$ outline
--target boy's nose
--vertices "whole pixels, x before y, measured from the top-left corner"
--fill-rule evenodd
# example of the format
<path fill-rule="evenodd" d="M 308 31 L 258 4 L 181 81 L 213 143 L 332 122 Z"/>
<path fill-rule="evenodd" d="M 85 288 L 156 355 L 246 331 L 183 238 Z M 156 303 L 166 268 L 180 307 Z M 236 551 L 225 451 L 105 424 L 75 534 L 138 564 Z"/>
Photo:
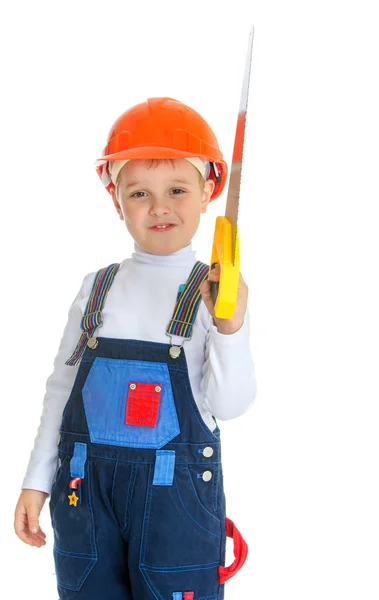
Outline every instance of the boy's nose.
<path fill-rule="evenodd" d="M 166 198 L 152 198 L 150 207 L 150 211 L 154 214 L 167 214 L 171 212 L 172 210 L 170 201 Z"/>

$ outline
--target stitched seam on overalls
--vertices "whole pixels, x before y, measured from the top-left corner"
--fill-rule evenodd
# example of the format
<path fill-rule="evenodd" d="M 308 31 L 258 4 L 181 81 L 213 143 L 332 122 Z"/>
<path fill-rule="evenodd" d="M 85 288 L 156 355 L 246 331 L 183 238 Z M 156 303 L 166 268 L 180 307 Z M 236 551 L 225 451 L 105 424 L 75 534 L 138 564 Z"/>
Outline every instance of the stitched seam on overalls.
<path fill-rule="evenodd" d="M 220 539 L 219 548 L 220 566 L 224 566 L 225 562 L 226 553 L 226 526 L 225 521 L 224 519 L 221 523 L 221 534 Z M 224 584 L 219 583 L 218 587 L 218 591 L 217 598 L 219 598 L 224 585 Z M 223 557 L 222 555 L 222 551 L 224 540 L 225 542 L 225 554 Z M 223 563 L 222 565 L 220 564 Z"/>
<path fill-rule="evenodd" d="M 221 520 L 213 514 L 204 506 L 199 497 L 196 489 L 194 485 L 192 477 L 190 472 L 188 468 L 187 468 L 185 469 L 184 469 L 187 473 L 191 483 L 196 499 L 202 508 L 204 510 L 219 524 Z"/>
<path fill-rule="evenodd" d="M 146 569 L 142 568 L 140 568 L 140 569 L 145 580 L 145 581 L 153 594 L 158 600 L 164 600 L 164 599 L 159 593 L 151 581 Z M 195 600 L 218 600 L 219 596 L 219 594 L 215 595 L 199 598 Z"/>
<path fill-rule="evenodd" d="M 92 454 L 91 457 L 94 458 L 98 458 L 103 460 L 112 461 L 117 461 L 121 463 L 130 463 L 138 465 L 140 464 L 143 465 L 150 464 L 148 465 L 154 464 L 154 458 L 150 461 L 138 461 L 131 459 L 126 459 L 110 457 L 105 457 L 102 455 Z"/>
<path fill-rule="evenodd" d="M 133 459 L 128 459 L 112 457 L 107 457 L 103 455 L 99 455 L 92 453 L 90 455 L 91 458 L 97 458 L 102 460 L 111 461 L 122 463 L 141 465 L 155 465 L 155 455 L 152 456 L 152 460 L 141 461 L 137 461 Z M 179 461 L 176 461 L 176 465 L 182 465 L 186 466 L 188 465 L 192 465 L 200 467 L 208 466 L 217 465 L 221 464 L 220 461 L 205 462 L 201 462 L 191 461 L 184 460 L 183 462 Z M 71 454 L 67 454 L 67 457 L 71 457 Z M 204 445 L 204 443 L 198 445 Z"/>
<path fill-rule="evenodd" d="M 132 466 L 132 473 L 130 477 L 129 482 L 127 496 L 125 504 L 124 521 L 124 525 L 121 533 L 125 535 L 128 531 L 130 526 L 130 507 L 132 496 L 134 490 L 135 484 L 138 468 L 136 462 Z"/>
<path fill-rule="evenodd" d="M 152 460 L 141 461 L 137 461 L 133 459 L 127 459 L 116 457 L 108 457 L 100 454 L 99 455 L 92 452 L 88 455 L 92 458 L 96 458 L 104 460 L 113 461 L 123 463 L 144 464 L 155 464 L 155 455 L 152 455 Z M 176 460 L 176 465 L 194 465 L 198 466 L 217 465 L 221 464 L 221 461 L 205 461 L 200 463 L 194 460 L 192 461 L 184 460 L 183 462 Z M 66 452 L 62 450 L 59 451 L 71 459 L 72 454 Z M 195 445 L 204 446 L 204 442 L 201 442 Z M 186 442 L 180 442 L 182 444 L 187 446 L 189 444 Z M 179 445 L 179 441 L 174 443 Z M 72 435 L 77 435 L 76 433 L 72 433 Z M 66 433 L 71 433 L 69 432 L 63 432 Z"/>
<path fill-rule="evenodd" d="M 111 505 L 113 511 L 114 509 L 114 489 L 116 477 L 117 469 L 118 465 L 118 461 L 116 458 L 116 462 L 113 475 L 112 487 L 111 496 Z"/>
<path fill-rule="evenodd" d="M 168 436 L 167 439 L 160 439 L 153 443 L 145 443 L 147 442 L 141 443 L 125 444 L 121 444 L 122 447 L 141 448 L 153 448 L 151 449 L 159 448 L 163 446 L 174 438 Z M 92 443 L 104 443 L 105 445 L 116 446 L 120 447 L 120 444 L 123 440 L 118 439 L 115 441 L 95 436 L 96 442 Z"/>
<path fill-rule="evenodd" d="M 145 570 L 140 567 L 140 570 L 145 581 L 150 590 L 157 600 L 164 600 L 164 599 L 159 593 L 151 581 L 150 577 L 148 575 Z"/>
<path fill-rule="evenodd" d="M 150 518 L 153 487 L 150 483 L 152 467 L 150 464 L 149 466 L 147 478 L 147 490 L 144 510 L 143 519 L 143 523 L 140 548 L 139 563 L 142 563 L 145 557 L 146 550 L 147 536 Z"/>
<path fill-rule="evenodd" d="M 152 361 L 150 362 L 155 362 L 166 365 L 168 367 L 169 371 L 171 370 L 177 372 L 186 374 L 188 373 L 188 369 L 180 367 L 180 366 L 172 364 L 173 363 L 168 363 L 162 360 L 157 360 L 159 361 Z M 91 358 L 84 359 L 84 357 L 81 361 L 81 363 L 88 364 L 92 364 L 94 361 L 96 357 L 95 358 L 91 357 Z M 170 346 L 165 345 L 161 344 L 169 350 Z M 129 359 L 123 359 L 126 360 L 137 360 L 132 358 L 127 358 Z M 103 339 L 109 340 L 112 338 L 104 338 Z M 120 340 L 115 340 L 116 343 L 116 341 L 120 342 Z M 96 339 L 100 339 L 102 338 L 98 338 Z M 111 359 L 109 358 L 109 360 L 113 360 Z M 120 359 L 116 359 L 114 360 L 118 360 Z"/>
<path fill-rule="evenodd" d="M 185 511 L 191 519 L 194 522 L 202 529 L 205 531 L 218 538 L 221 536 L 219 535 L 214 533 L 208 529 L 207 529 L 198 523 L 192 516 L 188 511 L 184 505 L 179 489 L 178 485 L 176 480 L 174 480 L 174 484 L 175 484 L 180 501 Z"/>
<path fill-rule="evenodd" d="M 143 563 L 139 566 L 149 571 L 156 572 L 174 572 L 179 571 L 183 572 L 197 570 L 205 570 L 212 569 L 219 566 L 219 562 L 212 562 L 214 563 L 209 563 L 190 565 L 179 566 L 165 567 L 156 567 Z"/>
<path fill-rule="evenodd" d="M 191 446 L 204 446 L 205 441 L 199 442 L 180 441 L 176 441 L 171 443 L 174 445 L 178 445 L 183 444 L 190 447 Z M 220 440 L 216 440 L 216 443 L 220 444 Z"/>
<path fill-rule="evenodd" d="M 206 461 L 201 462 L 191 461 L 187 461 L 183 462 L 178 462 L 175 464 L 182 465 L 193 465 L 199 467 L 204 467 L 216 465 L 220 464 L 220 462 L 218 461 Z"/>
<path fill-rule="evenodd" d="M 63 583 L 60 578 L 58 574 L 57 577 L 57 581 L 58 585 L 71 590 L 76 591 L 80 588 L 82 584 L 85 580 L 92 569 L 97 560 L 97 558 L 91 558 L 89 563 L 84 571 L 77 584 L 74 586 L 67 583 Z M 60 554 L 62 554 L 60 551 L 59 553 L 55 547 L 55 551 Z M 76 559 L 80 559 L 82 557 L 75 557 Z M 69 555 L 72 556 L 74 555 Z"/>
<path fill-rule="evenodd" d="M 88 505 L 88 509 L 90 513 L 92 522 L 92 526 L 90 530 L 91 547 L 97 558 L 97 549 L 95 539 L 95 523 L 91 500 L 93 491 L 91 487 L 92 480 L 90 470 L 90 465 L 92 465 L 92 461 L 89 459 L 87 459 L 87 473 L 88 481 L 87 486 L 88 494 L 87 501 Z"/>
<path fill-rule="evenodd" d="M 98 455 L 92 452 L 89 456 L 92 458 L 96 458 L 109 461 L 117 461 L 121 463 L 130 463 L 138 465 L 155 464 L 155 455 L 152 455 L 152 460 L 141 461 L 137 461 L 134 459 L 127 459 L 116 457 L 109 457 L 102 455 Z M 220 465 L 222 461 L 207 461 L 201 462 L 184 460 L 184 461 L 176 461 L 176 465 L 188 465 L 203 466 Z M 65 453 L 66 457 L 71 458 L 73 454 Z M 204 442 L 199 444 L 200 446 L 204 446 Z M 63 450 L 59 452 L 64 452 Z"/>
<path fill-rule="evenodd" d="M 79 433 L 78 435 L 78 432 L 73 432 L 61 429 L 60 432 L 64 434 L 66 434 L 78 436 L 83 436 L 88 438 L 90 437 L 89 434 L 85 433 Z"/>
<path fill-rule="evenodd" d="M 213 507 L 216 513 L 218 514 L 217 500 L 218 494 L 219 479 L 220 473 L 220 469 L 218 468 L 219 469 L 215 469 L 214 474 L 212 491 L 212 495 Z"/>
<path fill-rule="evenodd" d="M 72 552 L 63 551 L 63 550 L 58 547 L 58 546 L 54 545 L 54 549 L 60 554 L 63 556 L 66 556 L 75 558 L 80 559 L 84 559 L 88 560 L 89 559 L 93 560 L 97 560 L 97 556 L 96 555 L 88 554 L 83 554 Z"/>

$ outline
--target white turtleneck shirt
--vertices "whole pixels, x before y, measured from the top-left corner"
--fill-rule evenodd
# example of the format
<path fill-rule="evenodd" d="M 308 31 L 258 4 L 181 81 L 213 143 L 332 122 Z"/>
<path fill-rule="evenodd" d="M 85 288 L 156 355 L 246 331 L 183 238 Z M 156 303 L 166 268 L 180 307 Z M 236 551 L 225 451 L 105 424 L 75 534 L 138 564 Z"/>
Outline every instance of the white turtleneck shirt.
<path fill-rule="evenodd" d="M 179 286 L 185 283 L 197 259 L 191 244 L 169 255 L 157 255 L 146 252 L 135 242 L 132 256 L 122 261 L 107 295 L 102 312 L 103 325 L 95 331 L 95 336 L 123 339 L 145 340 L 167 344 L 171 343 L 166 331 L 174 310 Z M 216 419 L 227 420 L 239 416 L 248 410 L 255 398 L 256 388 L 254 369 L 250 348 L 249 313 L 247 309 L 242 327 L 237 332 L 228 335 L 219 333 L 204 302 L 200 302 L 191 339 L 184 341 L 183 348 L 185 353 L 192 392 L 204 421 L 212 432 L 216 426 Z M 70 395 L 79 366 L 69 366 L 64 363 L 72 354 L 82 333 L 80 326 L 97 271 L 86 275 L 68 313 L 68 318 L 54 363 L 53 371 L 47 379 L 40 423 L 21 489 L 33 489 L 50 493 L 57 465 L 58 451 L 58 438 L 63 410 Z M 172 343 L 180 346 L 184 338 L 172 335 Z"/>

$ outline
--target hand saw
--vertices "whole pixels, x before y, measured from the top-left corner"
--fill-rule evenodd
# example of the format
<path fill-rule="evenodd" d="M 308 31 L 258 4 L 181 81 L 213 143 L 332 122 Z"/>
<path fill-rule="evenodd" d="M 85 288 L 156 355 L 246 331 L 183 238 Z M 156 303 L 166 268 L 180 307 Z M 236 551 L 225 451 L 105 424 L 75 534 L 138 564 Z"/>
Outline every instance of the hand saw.
<path fill-rule="evenodd" d="M 210 281 L 210 289 L 216 318 L 232 318 L 237 300 L 240 269 L 240 251 L 237 225 L 242 165 L 242 160 L 249 89 L 251 60 L 254 28 L 252 28 L 249 34 L 248 50 L 242 89 L 234 146 L 225 215 L 216 218 L 216 222 L 212 250 L 210 270 L 220 263 L 220 277 L 219 282 Z"/>

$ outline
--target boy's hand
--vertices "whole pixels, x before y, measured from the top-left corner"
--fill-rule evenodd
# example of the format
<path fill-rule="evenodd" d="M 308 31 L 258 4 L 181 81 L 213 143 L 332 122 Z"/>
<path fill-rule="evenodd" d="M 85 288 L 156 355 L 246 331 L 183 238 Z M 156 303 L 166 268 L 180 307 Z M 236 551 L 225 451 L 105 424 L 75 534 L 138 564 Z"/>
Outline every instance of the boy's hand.
<path fill-rule="evenodd" d="M 46 534 L 40 529 L 38 519 L 46 498 L 50 495 L 45 492 L 29 489 L 23 489 L 20 495 L 15 511 L 15 515 L 14 528 L 17 535 L 22 541 L 32 546 L 40 547 L 46 544 Z"/>
<path fill-rule="evenodd" d="M 219 282 L 220 276 L 220 265 L 218 264 L 210 271 L 209 279 L 204 281 L 200 287 L 200 291 L 204 302 L 209 312 L 213 318 L 213 321 L 220 333 L 227 334 L 232 334 L 239 330 L 243 323 L 247 308 L 248 298 L 248 287 L 243 278 L 241 272 L 239 279 L 237 301 L 233 317 L 229 319 L 216 318 L 214 312 L 214 307 L 210 291 L 210 280 Z"/>

